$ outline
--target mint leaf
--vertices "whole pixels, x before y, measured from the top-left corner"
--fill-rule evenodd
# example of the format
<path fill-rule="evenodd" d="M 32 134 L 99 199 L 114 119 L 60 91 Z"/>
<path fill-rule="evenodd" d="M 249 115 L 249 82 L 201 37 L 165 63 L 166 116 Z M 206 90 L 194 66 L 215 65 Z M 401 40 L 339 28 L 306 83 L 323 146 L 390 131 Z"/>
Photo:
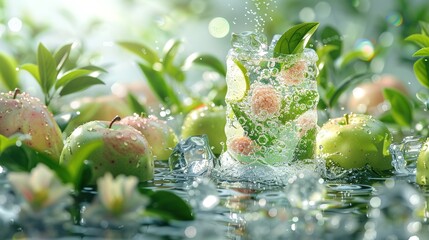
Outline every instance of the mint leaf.
<path fill-rule="evenodd" d="M 320 23 L 313 22 L 308 23 L 302 23 L 294 26 L 287 31 L 281 36 L 276 45 L 274 49 L 274 58 L 282 54 L 293 54 L 302 52 L 305 47 L 313 34 L 317 29 Z"/>

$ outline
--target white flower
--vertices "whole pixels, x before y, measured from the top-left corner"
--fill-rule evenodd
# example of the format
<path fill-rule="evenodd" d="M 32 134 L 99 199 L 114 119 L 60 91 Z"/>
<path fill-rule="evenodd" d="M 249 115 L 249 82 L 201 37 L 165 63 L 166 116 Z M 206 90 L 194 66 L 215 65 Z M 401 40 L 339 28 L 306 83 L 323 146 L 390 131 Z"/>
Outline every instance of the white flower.
<path fill-rule="evenodd" d="M 18 172 L 12 172 L 8 174 L 8 179 L 16 192 L 22 196 L 33 212 L 37 212 L 50 207 L 59 203 L 63 203 L 71 197 L 69 195 L 72 189 L 71 185 L 64 185 L 54 173 L 46 166 L 42 164 L 38 164 L 30 173 Z"/>
<path fill-rule="evenodd" d="M 148 203 L 148 199 L 139 193 L 136 188 L 138 180 L 135 176 L 128 176 L 120 175 L 115 178 L 110 173 L 106 173 L 103 177 L 97 180 L 98 194 L 98 201 L 92 204 L 89 208 L 86 216 L 94 220 L 99 217 L 108 216 L 116 218 L 126 217 L 128 215 L 137 215 L 142 212 L 138 210 L 143 210 Z M 94 214 L 97 216 L 90 216 Z"/>

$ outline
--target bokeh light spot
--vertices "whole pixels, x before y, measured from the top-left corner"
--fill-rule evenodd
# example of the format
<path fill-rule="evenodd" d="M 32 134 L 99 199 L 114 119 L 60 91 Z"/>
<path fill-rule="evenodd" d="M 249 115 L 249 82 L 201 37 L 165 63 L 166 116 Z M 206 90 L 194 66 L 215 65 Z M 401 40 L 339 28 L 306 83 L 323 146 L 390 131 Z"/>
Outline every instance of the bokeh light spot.
<path fill-rule="evenodd" d="M 209 32 L 213 37 L 218 38 L 222 38 L 229 34 L 230 28 L 229 23 L 225 18 L 219 17 L 215 17 L 217 18 L 212 19 L 209 24 L 208 27 Z"/>
<path fill-rule="evenodd" d="M 357 51 L 361 51 L 362 53 L 363 60 L 367 60 L 367 61 L 373 58 L 374 56 L 374 47 L 371 41 L 367 39 L 360 39 L 356 41 L 355 48 Z"/>
<path fill-rule="evenodd" d="M 393 26 L 398 27 L 403 24 L 403 19 L 402 15 L 398 14 L 400 13 L 392 12 L 394 13 L 391 13 L 386 16 L 386 20 L 389 24 Z"/>
<path fill-rule="evenodd" d="M 314 21 L 315 17 L 315 13 L 313 9 L 308 7 L 303 7 L 299 13 L 299 17 L 301 21 L 306 22 Z"/>
<path fill-rule="evenodd" d="M 8 26 L 10 30 L 10 31 L 15 32 L 19 32 L 22 28 L 22 21 L 18 18 L 15 17 L 11 18 L 8 22 Z"/>

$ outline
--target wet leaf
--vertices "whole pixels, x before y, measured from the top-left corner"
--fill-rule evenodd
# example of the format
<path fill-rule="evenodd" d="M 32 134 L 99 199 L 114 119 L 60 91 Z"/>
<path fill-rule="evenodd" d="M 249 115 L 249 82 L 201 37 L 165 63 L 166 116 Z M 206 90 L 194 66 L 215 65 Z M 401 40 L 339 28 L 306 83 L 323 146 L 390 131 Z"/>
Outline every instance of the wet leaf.
<path fill-rule="evenodd" d="M 224 64 L 219 59 L 214 56 L 207 54 L 197 53 L 193 53 L 187 57 L 183 65 L 183 69 L 186 70 L 190 69 L 192 65 L 196 64 L 208 67 L 210 68 L 224 77 L 226 76 L 226 70 Z"/>
<path fill-rule="evenodd" d="M 391 112 L 392 116 L 396 123 L 397 123 L 402 126 L 410 126 L 412 122 L 413 118 L 412 113 L 412 105 L 411 103 L 406 96 L 397 90 L 389 88 L 385 88 L 383 91 L 383 94 L 386 100 L 388 100 L 391 106 Z"/>
<path fill-rule="evenodd" d="M 150 199 L 150 204 L 146 208 L 146 212 L 152 215 L 157 216 L 166 221 L 171 220 L 176 220 L 187 221 L 194 220 L 194 215 L 191 207 L 181 198 L 177 195 L 171 192 L 167 191 L 162 191 L 157 191 L 147 194 Z"/>
<path fill-rule="evenodd" d="M 61 96 L 67 95 L 73 93 L 86 89 L 94 85 L 100 84 L 104 84 L 104 82 L 97 78 L 89 76 L 84 76 L 76 78 L 70 80 L 69 82 L 64 85 L 59 94 Z"/>
<path fill-rule="evenodd" d="M 0 53 L 0 80 L 8 90 L 14 90 L 15 88 L 19 88 L 17 67 L 17 63 L 15 59 L 12 57 L 6 54 L 2 53 Z"/>
<path fill-rule="evenodd" d="M 305 48 L 311 37 L 317 29 L 320 23 L 312 22 L 309 23 L 302 23 L 294 26 L 288 30 L 281 36 L 276 45 L 274 49 L 274 56 L 276 57 L 282 54 L 293 54 L 302 52 L 304 48 Z"/>
<path fill-rule="evenodd" d="M 157 53 L 147 46 L 143 44 L 139 43 L 131 42 L 119 41 L 121 42 L 117 42 L 118 45 L 135 54 L 150 64 L 153 64 L 159 61 L 160 59 Z"/>
<path fill-rule="evenodd" d="M 38 48 L 37 59 L 37 63 L 39 71 L 41 87 L 44 93 L 47 95 L 54 84 L 56 80 L 57 74 L 57 69 L 56 71 L 57 64 L 54 58 L 47 48 L 41 43 L 40 43 Z"/>
<path fill-rule="evenodd" d="M 422 86 L 429 88 L 429 58 L 421 58 L 414 63 L 414 72 L 416 77 Z"/>

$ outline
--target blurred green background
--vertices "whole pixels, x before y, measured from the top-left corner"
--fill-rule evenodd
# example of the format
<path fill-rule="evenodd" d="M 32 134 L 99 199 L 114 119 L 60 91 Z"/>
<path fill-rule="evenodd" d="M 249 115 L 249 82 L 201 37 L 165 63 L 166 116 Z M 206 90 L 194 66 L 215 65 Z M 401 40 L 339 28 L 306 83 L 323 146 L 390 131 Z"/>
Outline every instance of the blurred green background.
<path fill-rule="evenodd" d="M 355 62 L 347 71 L 370 72 L 377 74 L 392 74 L 402 81 L 413 93 L 422 88 L 416 81 L 412 67 L 413 62 L 412 53 L 418 48 L 414 45 L 403 40 L 408 36 L 419 31 L 419 21 L 429 21 L 429 2 L 422 0 L 409 1 L 401 0 L 381 0 L 377 1 L 363 0 L 340 1 L 328 0 L 324 1 L 308 0 L 249 0 L 245 1 L 227 0 L 105 0 L 37 0 L 0 0 L 0 50 L 16 59 L 18 65 L 29 62 L 35 62 L 37 46 L 41 41 L 49 49 L 53 50 L 66 43 L 74 43 L 74 51 L 70 65 L 90 64 L 104 67 L 109 72 L 102 77 L 107 86 L 94 86 L 86 94 L 106 94 L 119 82 L 131 82 L 145 78 L 136 63 L 137 58 L 117 45 L 117 41 L 141 42 L 160 53 L 168 40 L 174 38 L 183 41 L 177 58 L 182 60 L 194 51 L 213 55 L 223 62 L 230 47 L 231 33 L 251 30 L 263 32 L 270 38 L 275 34 L 281 34 L 292 25 L 299 22 L 320 21 L 320 29 L 331 25 L 339 32 L 344 53 L 359 50 L 368 54 L 368 60 Z M 187 73 L 188 83 L 193 85 L 193 91 L 205 93 L 215 86 L 222 85 L 223 78 L 204 68 L 195 68 Z M 40 95 L 40 91 L 28 73 L 20 72 L 20 80 L 27 91 L 34 95 Z M 318 38 L 312 44 L 325 45 L 334 40 Z"/>

